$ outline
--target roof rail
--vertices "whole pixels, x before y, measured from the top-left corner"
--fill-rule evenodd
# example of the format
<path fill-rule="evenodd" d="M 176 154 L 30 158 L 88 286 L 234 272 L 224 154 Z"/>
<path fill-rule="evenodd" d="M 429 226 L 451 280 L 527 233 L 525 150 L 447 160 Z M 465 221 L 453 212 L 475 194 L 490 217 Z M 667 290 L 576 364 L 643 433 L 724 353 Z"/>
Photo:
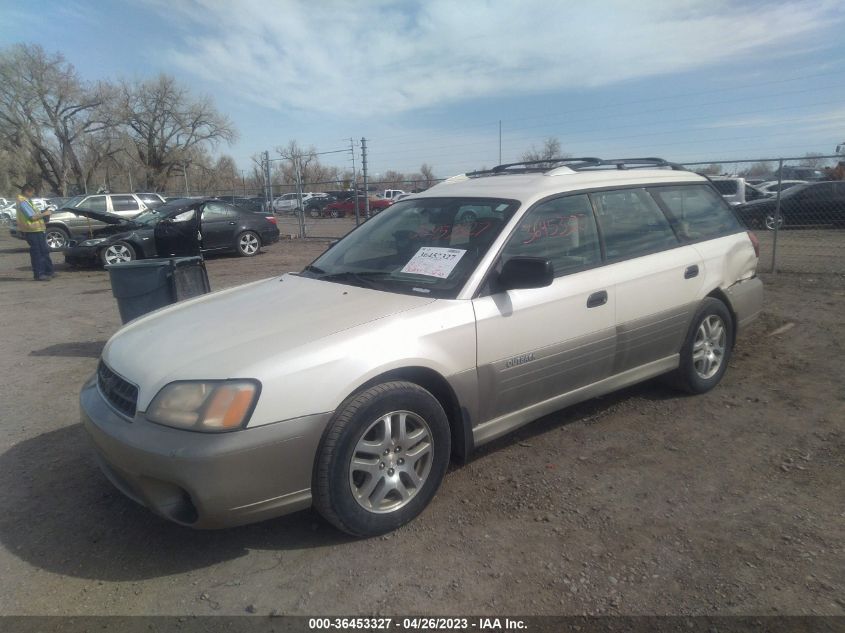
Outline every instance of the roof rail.
<path fill-rule="evenodd" d="M 655 157 L 645 157 L 641 158 L 606 159 L 601 161 L 602 166 L 614 166 L 619 170 L 656 167 L 669 167 L 673 170 L 680 170 L 685 171 L 684 167 L 676 163 L 669 162 L 664 159 Z"/>
<path fill-rule="evenodd" d="M 467 176 L 472 177 L 507 174 L 530 173 L 545 172 L 558 167 L 568 167 L 574 170 L 589 166 L 600 166 L 603 160 L 592 157 L 581 157 L 579 158 L 553 158 L 541 160 L 525 161 L 518 162 L 499 165 L 491 169 L 467 172 Z"/>
<path fill-rule="evenodd" d="M 553 158 L 541 160 L 525 161 L 503 164 L 490 169 L 468 172 L 464 175 L 471 178 L 476 177 L 509 174 L 538 173 L 545 173 L 560 167 L 566 167 L 574 171 L 598 169 L 613 167 L 619 170 L 668 167 L 674 170 L 687 171 L 684 167 L 661 158 L 651 157 L 611 159 L 601 159 L 593 157 L 579 157 L 575 158 Z"/>

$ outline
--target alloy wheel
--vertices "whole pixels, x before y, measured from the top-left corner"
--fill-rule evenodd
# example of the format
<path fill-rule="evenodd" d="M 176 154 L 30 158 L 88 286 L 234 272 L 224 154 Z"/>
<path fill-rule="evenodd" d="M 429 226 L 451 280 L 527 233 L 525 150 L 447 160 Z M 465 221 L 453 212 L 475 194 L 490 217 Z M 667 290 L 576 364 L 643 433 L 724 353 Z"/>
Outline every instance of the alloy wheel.
<path fill-rule="evenodd" d="M 244 233 L 239 239 L 239 247 L 242 252 L 247 255 L 253 255 L 258 251 L 259 243 L 258 237 L 251 233 Z"/>
<path fill-rule="evenodd" d="M 103 258 L 108 265 L 122 263 L 132 261 L 133 255 L 127 246 L 120 244 L 115 244 L 107 247 L 104 252 Z"/>
<path fill-rule="evenodd" d="M 381 514 L 396 511 L 409 503 L 424 485 L 430 473 L 433 459 L 433 437 L 430 427 L 422 417 L 409 411 L 395 411 L 382 416 L 366 429 L 356 444 L 349 467 L 349 481 L 353 496 L 359 505 L 370 512 Z"/>
<path fill-rule="evenodd" d="M 699 326 L 694 340 L 692 357 L 694 370 L 703 379 L 709 379 L 719 371 L 723 361 L 727 344 L 727 335 L 725 325 L 719 316 L 711 314 L 704 319 Z"/>

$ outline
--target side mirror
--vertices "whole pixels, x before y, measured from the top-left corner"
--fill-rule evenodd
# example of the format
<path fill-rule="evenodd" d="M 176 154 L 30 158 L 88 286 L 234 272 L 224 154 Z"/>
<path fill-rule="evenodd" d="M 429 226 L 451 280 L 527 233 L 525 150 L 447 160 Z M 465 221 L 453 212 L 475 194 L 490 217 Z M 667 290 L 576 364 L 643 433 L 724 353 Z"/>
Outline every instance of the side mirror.
<path fill-rule="evenodd" d="M 547 259 L 531 257 L 514 257 L 505 262 L 498 277 L 498 285 L 501 290 L 542 288 L 551 285 L 554 279 L 554 271 L 553 264 Z"/>

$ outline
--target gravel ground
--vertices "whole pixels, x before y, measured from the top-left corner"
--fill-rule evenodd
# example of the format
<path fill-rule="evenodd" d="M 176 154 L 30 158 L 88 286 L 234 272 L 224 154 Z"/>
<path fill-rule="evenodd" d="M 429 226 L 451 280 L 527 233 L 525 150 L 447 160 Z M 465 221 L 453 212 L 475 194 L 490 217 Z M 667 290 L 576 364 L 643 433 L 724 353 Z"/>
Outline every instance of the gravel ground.
<path fill-rule="evenodd" d="M 204 533 L 169 524 L 120 495 L 97 470 L 78 418 L 77 390 L 95 367 L 101 347 L 120 323 L 105 271 L 58 268 L 59 277 L 50 283 L 33 283 L 23 243 L 0 234 L 0 377 L 0 594 L 0 613 L 7 614 L 455 614 L 845 614 L 845 442 L 844 343 L 845 279 L 842 275 L 766 275 L 766 309 L 762 319 L 742 334 L 724 382 L 710 394 L 691 398 L 652 382 L 551 415 L 480 450 L 469 464 L 452 468 L 431 507 L 414 523 L 386 536 L 367 540 L 348 539 L 310 510 L 252 526 Z M 327 241 L 280 241 L 255 258 L 217 257 L 207 261 L 213 289 L 218 289 L 300 268 L 325 248 Z"/>

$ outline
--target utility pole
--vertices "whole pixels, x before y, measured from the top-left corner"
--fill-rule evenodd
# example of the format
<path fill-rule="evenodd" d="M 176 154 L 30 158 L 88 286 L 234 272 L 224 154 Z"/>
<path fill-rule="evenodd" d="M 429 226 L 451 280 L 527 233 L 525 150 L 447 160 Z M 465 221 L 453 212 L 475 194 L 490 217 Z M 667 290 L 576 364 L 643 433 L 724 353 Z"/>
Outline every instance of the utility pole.
<path fill-rule="evenodd" d="M 190 197 L 188 179 L 188 172 L 187 174 L 188 167 L 188 163 L 183 163 L 183 173 L 185 181 L 185 192 L 186 197 Z"/>
<path fill-rule="evenodd" d="M 265 195 L 267 200 L 268 212 L 273 213 L 273 191 L 272 187 L 269 151 L 265 150 L 263 157 L 263 170 L 265 181 Z"/>
<path fill-rule="evenodd" d="M 355 159 L 354 142 L 352 138 L 350 138 L 350 148 L 352 159 L 353 183 L 352 181 L 355 216 L 356 225 L 357 227 L 360 223 L 359 202 L 357 192 L 357 177 L 355 165 Z"/>
<path fill-rule="evenodd" d="M 366 140 L 363 136 L 361 140 L 362 162 L 363 182 L 365 193 L 365 218 L 369 220 L 370 214 L 369 202 L 368 183 L 367 158 Z M 356 192 L 356 200 L 357 198 L 357 190 Z"/>
<path fill-rule="evenodd" d="M 499 159 L 498 164 L 502 165 L 502 123 L 500 119 L 499 121 Z"/>
<path fill-rule="evenodd" d="M 304 210 L 302 186 L 301 173 L 301 154 L 298 153 L 293 156 L 295 171 L 296 187 L 299 222 L 300 234 L 300 238 L 305 238 L 306 236 L 304 217 Z"/>

